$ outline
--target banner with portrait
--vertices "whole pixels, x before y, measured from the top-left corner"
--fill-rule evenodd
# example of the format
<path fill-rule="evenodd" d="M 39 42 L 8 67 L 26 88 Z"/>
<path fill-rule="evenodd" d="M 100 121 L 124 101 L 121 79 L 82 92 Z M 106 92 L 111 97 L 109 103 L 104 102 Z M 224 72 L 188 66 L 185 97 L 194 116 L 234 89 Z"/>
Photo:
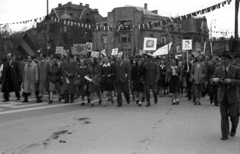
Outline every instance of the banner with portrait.
<path fill-rule="evenodd" d="M 143 50 L 148 51 L 146 50 L 151 51 L 156 50 L 157 44 L 157 38 L 151 38 L 145 37 L 144 39 L 144 43 Z"/>

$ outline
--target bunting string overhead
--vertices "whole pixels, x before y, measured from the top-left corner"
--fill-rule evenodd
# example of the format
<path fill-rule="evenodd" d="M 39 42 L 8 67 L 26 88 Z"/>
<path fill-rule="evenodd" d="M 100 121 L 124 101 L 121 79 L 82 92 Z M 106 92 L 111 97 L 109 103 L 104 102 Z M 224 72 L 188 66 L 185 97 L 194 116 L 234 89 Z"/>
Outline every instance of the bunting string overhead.
<path fill-rule="evenodd" d="M 163 29 L 165 29 L 167 24 L 170 23 L 175 23 L 184 20 L 190 19 L 199 15 L 202 15 L 216 10 L 224 7 L 228 4 L 229 5 L 231 4 L 232 0 L 227 0 L 212 6 L 195 12 L 180 16 L 176 17 L 164 18 L 161 20 L 154 21 L 142 24 L 132 25 L 121 23 L 118 25 L 110 26 L 106 25 L 102 25 L 96 24 L 95 25 L 78 22 L 69 20 L 60 19 L 58 16 L 54 15 L 50 17 L 46 16 L 29 20 L 24 21 L 16 22 L 1 24 L 0 25 L 4 25 L 21 24 L 25 24 L 32 21 L 37 22 L 39 21 L 40 23 L 43 19 L 47 19 L 48 18 L 53 22 L 62 24 L 68 26 L 74 26 L 86 29 L 89 29 L 99 31 L 113 31 L 114 29 L 118 31 L 125 28 L 131 30 L 134 28 L 143 29 L 151 29 L 154 27 L 159 27 Z"/>

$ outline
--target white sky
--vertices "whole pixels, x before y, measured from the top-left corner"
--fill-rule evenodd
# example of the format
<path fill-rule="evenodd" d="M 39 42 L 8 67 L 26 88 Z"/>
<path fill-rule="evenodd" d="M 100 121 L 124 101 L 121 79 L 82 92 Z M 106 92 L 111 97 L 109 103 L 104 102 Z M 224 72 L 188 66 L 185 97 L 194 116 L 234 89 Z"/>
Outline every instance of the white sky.
<path fill-rule="evenodd" d="M 158 14 L 163 16 L 174 17 L 194 12 L 211 6 L 219 3 L 224 0 L 131 0 L 133 1 L 127 0 L 80 0 L 82 1 L 75 0 L 71 1 L 74 4 L 84 3 L 82 5 L 89 4 L 92 9 L 98 9 L 100 13 L 103 17 L 107 17 L 107 12 L 111 12 L 113 8 L 120 7 L 127 5 L 132 5 L 137 6 L 144 7 L 144 3 L 148 3 L 148 10 L 158 10 Z M 37 18 L 46 15 L 46 0 L 0 0 L 0 24 L 5 23 L 15 22 L 29 20 Z M 216 28 L 213 28 L 214 31 L 227 31 L 234 32 L 234 18 L 235 0 L 232 0 L 232 2 L 229 6 L 228 4 L 221 8 L 209 13 L 205 14 L 207 18 L 209 27 L 210 30 L 210 24 L 212 20 L 216 19 Z M 66 4 L 64 3 L 71 2 L 67 0 L 49 0 L 49 12 L 53 8 L 57 7 L 59 3 Z M 23 25 L 17 26 L 13 25 L 9 26 L 14 30 L 20 30 L 25 26 Z M 217 34 L 213 34 L 213 36 L 218 37 L 223 35 Z M 31 24 L 25 25 L 30 26 Z"/>

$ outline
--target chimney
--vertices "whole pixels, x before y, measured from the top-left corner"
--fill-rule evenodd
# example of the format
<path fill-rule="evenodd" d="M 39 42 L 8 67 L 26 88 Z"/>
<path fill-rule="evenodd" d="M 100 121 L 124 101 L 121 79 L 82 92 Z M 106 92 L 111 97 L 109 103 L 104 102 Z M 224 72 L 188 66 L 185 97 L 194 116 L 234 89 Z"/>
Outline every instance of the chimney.
<path fill-rule="evenodd" d="M 61 7 L 63 5 L 60 3 L 59 2 L 58 7 Z"/>
<path fill-rule="evenodd" d="M 152 10 L 154 11 L 150 11 L 156 14 L 158 14 L 158 10 Z"/>
<path fill-rule="evenodd" d="M 89 4 L 86 4 L 85 7 L 88 8 L 89 8 Z"/>
<path fill-rule="evenodd" d="M 144 3 L 144 9 L 148 10 L 147 9 L 147 3 Z"/>
<path fill-rule="evenodd" d="M 97 12 L 98 12 L 98 9 L 93 9 Z"/>
<path fill-rule="evenodd" d="M 73 2 L 68 2 L 68 5 L 71 5 L 72 3 Z"/>
<path fill-rule="evenodd" d="M 80 6 L 82 6 L 82 3 L 80 3 Z"/>

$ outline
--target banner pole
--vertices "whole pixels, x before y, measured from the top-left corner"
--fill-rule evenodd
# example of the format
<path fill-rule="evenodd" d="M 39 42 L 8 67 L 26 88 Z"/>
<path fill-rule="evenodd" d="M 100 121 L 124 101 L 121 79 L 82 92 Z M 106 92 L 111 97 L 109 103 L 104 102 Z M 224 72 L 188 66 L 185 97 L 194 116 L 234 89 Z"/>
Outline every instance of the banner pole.
<path fill-rule="evenodd" d="M 187 69 L 189 72 L 189 56 L 188 53 L 189 55 L 188 51 L 189 50 L 186 51 L 187 55 Z"/>

